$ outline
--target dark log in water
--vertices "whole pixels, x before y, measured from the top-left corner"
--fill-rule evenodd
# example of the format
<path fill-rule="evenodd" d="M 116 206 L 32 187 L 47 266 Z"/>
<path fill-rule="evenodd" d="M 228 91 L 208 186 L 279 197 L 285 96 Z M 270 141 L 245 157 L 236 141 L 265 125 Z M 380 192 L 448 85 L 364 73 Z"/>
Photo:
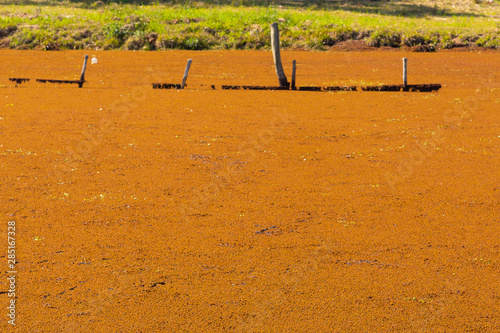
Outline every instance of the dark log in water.
<path fill-rule="evenodd" d="M 418 92 L 428 92 L 437 91 L 443 86 L 440 84 L 421 84 L 417 85 L 390 85 L 374 86 L 370 86 L 360 87 L 364 91 L 395 91 Z"/>
<path fill-rule="evenodd" d="M 289 90 L 289 87 L 275 86 L 246 86 L 228 85 L 222 85 L 222 89 L 225 90 L 241 90 L 239 89 L 248 90 Z"/>
<path fill-rule="evenodd" d="M 153 83 L 153 89 L 181 89 L 181 84 L 163 83 Z M 187 86 L 186 83 L 185 86 Z"/>
<path fill-rule="evenodd" d="M 63 80 L 45 79 L 36 79 L 37 82 L 44 83 L 48 83 L 67 84 L 78 84 L 80 88 L 81 87 L 82 87 L 84 82 L 83 82 L 79 80 Z"/>
<path fill-rule="evenodd" d="M 9 81 L 17 83 L 16 84 L 16 86 L 25 82 L 29 82 L 31 80 L 28 78 L 9 78 Z"/>

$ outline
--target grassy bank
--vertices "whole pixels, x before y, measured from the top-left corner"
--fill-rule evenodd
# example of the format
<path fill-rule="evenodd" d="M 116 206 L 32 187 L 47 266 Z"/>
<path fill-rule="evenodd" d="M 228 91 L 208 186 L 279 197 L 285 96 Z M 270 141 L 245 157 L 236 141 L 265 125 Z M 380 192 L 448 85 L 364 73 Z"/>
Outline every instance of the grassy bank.
<path fill-rule="evenodd" d="M 348 40 L 360 40 L 371 46 L 410 47 L 417 51 L 429 51 L 464 46 L 475 46 L 496 49 L 500 49 L 500 4 L 498 0 L 481 2 L 477 0 L 459 8 L 444 0 L 436 1 L 352 1 L 348 2 L 320 1 L 290 2 L 285 5 L 276 4 L 264 6 L 254 5 L 241 1 L 237 6 L 204 2 L 162 3 L 143 5 L 94 2 L 16 2 L 4 0 L 0 10 L 0 48 L 53 50 L 60 49 L 117 49 L 142 50 L 187 49 L 193 50 L 214 49 L 258 49 L 270 47 L 269 23 L 279 21 L 282 46 L 286 48 L 320 50 L 325 49 Z"/>

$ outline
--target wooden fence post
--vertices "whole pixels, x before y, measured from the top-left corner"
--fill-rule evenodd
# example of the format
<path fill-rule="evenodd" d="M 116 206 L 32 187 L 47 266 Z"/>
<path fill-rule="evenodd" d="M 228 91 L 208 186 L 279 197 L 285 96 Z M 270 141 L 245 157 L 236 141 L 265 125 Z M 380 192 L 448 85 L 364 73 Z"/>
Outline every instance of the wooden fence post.
<path fill-rule="evenodd" d="M 185 70 L 181 86 L 181 89 L 184 89 L 186 81 L 187 81 L 188 74 L 192 61 L 192 59 L 188 59 L 187 65 Z"/>
<path fill-rule="evenodd" d="M 406 87 L 407 85 L 407 58 L 403 58 L 403 86 Z"/>
<path fill-rule="evenodd" d="M 293 60 L 292 75 L 291 89 L 294 90 L 296 90 L 296 60 Z"/>
<path fill-rule="evenodd" d="M 274 63 L 280 86 L 289 88 L 289 83 L 284 72 L 282 65 L 280 53 L 279 31 L 277 22 L 271 24 L 271 43 Z"/>
<path fill-rule="evenodd" d="M 84 62 L 81 74 L 80 80 L 78 84 L 79 84 L 79 88 L 82 88 L 84 82 L 84 78 L 87 64 L 88 59 L 88 55 L 85 55 Z"/>

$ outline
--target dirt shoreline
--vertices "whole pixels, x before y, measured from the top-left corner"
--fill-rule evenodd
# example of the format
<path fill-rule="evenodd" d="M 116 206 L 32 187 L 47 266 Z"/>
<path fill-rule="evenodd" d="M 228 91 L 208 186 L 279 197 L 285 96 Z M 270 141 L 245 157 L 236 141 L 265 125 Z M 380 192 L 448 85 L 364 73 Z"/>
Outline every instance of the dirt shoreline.
<path fill-rule="evenodd" d="M 364 41 L 356 40 L 347 40 L 329 47 L 325 47 L 321 50 L 312 50 L 300 47 L 293 47 L 281 48 L 285 51 L 321 52 L 357 51 L 369 51 L 373 52 L 388 51 L 395 51 L 421 53 L 452 52 L 500 52 L 500 49 L 491 48 L 478 46 L 473 44 L 468 44 L 449 48 L 431 47 L 424 45 L 418 45 L 413 47 L 405 46 L 396 47 L 384 46 L 372 46 Z M 58 48 L 47 50 L 41 46 L 33 48 L 28 45 L 23 46 L 13 49 L 9 47 L 7 42 L 3 43 L 0 40 L 0 50 L 33 51 L 45 51 L 49 52 L 72 51 L 84 51 L 86 50 L 76 50 L 58 49 Z M 160 50 L 132 50 L 112 49 L 107 51 L 139 51 L 148 52 L 183 51 L 193 51 L 191 50 L 170 49 Z M 228 51 L 269 51 L 264 49 L 254 50 L 225 50 Z M 215 50 L 197 50 L 200 51 L 210 51 L 221 52 L 222 50 L 213 49 Z M 86 51 L 93 51 L 93 48 L 88 48 Z M 105 50 L 97 49 L 101 51 Z"/>

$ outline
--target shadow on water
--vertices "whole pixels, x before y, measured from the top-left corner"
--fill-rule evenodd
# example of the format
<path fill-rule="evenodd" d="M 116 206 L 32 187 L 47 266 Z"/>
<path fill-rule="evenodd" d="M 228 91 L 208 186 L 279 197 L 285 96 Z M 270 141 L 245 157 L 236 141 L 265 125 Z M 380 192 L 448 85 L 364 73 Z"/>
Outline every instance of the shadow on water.
<path fill-rule="evenodd" d="M 356 13 L 371 14 L 400 17 L 437 17 L 456 16 L 475 17 L 486 16 L 481 14 L 473 13 L 453 12 L 447 9 L 441 8 L 435 5 L 433 6 L 407 1 L 395 0 L 277 0 L 273 1 L 261 0 L 149 0 L 0 0 L 0 5 L 14 4 L 21 5 L 31 5 L 54 6 L 71 3 L 79 7 L 88 8 L 95 8 L 100 5 L 114 3 L 119 4 L 126 4 L 145 5 L 158 3 L 168 5 L 193 6 L 193 7 L 204 6 L 221 6 L 225 5 L 265 7 L 274 6 L 279 6 L 297 8 L 340 10 L 348 11 Z"/>

